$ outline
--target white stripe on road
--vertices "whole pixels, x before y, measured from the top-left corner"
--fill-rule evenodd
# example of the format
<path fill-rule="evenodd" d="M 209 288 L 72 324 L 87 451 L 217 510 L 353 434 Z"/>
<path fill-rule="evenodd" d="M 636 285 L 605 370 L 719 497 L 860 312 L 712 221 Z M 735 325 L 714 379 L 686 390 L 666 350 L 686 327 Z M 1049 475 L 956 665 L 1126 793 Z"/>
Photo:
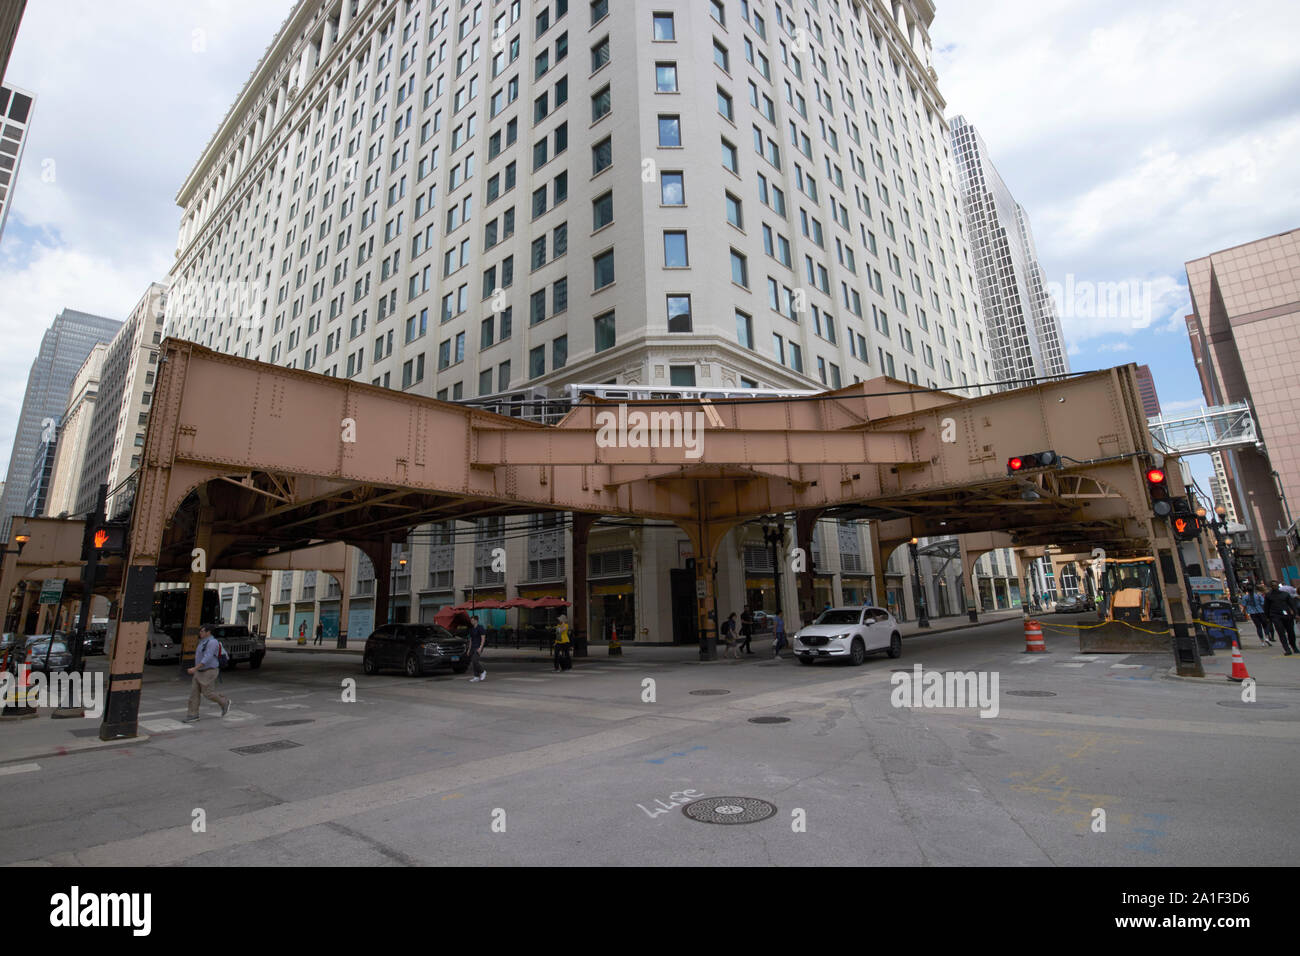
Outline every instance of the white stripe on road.
<path fill-rule="evenodd" d="M 186 730 L 191 729 L 190 725 L 179 721 L 168 718 L 162 718 L 157 720 L 142 722 L 139 725 L 151 733 L 156 734 L 180 730 Z"/>
<path fill-rule="evenodd" d="M 1059 663 L 1055 666 L 1063 667 L 1076 668 L 1081 668 L 1087 665 L 1084 663 Z"/>
<path fill-rule="evenodd" d="M 185 712 L 188 708 L 173 708 L 164 710 L 145 712 L 147 713 L 139 713 L 136 717 L 141 718 L 164 715 L 164 714 L 181 713 Z"/>
<path fill-rule="evenodd" d="M 36 771 L 40 771 L 40 765 L 36 763 L 22 764 L 4 767 L 0 767 L 0 776 L 17 774 Z"/>
<path fill-rule="evenodd" d="M 507 681 L 522 682 L 546 682 L 546 678 L 524 678 L 516 677 L 514 678 L 503 678 Z"/>
<path fill-rule="evenodd" d="M 1118 663 L 1110 665 L 1111 669 L 1140 669 L 1148 665 L 1136 664 L 1129 664 Z"/>
<path fill-rule="evenodd" d="M 309 705 L 293 703 L 287 704 L 280 704 L 272 705 L 277 709 L 307 709 Z"/>

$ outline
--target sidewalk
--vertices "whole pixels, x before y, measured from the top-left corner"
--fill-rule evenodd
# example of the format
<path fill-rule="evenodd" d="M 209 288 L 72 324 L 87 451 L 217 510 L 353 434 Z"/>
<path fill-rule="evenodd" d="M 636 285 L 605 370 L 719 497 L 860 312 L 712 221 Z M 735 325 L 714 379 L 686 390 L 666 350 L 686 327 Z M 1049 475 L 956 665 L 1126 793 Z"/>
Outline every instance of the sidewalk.
<path fill-rule="evenodd" d="M 1279 688 L 1300 690 L 1300 654 L 1284 655 L 1279 641 L 1271 647 L 1260 647 L 1256 637 L 1252 631 L 1246 638 L 1246 645 L 1240 648 L 1249 675 L 1260 688 Z M 1174 667 L 1170 668 L 1167 676 L 1172 679 L 1203 683 L 1217 682 L 1227 684 L 1232 668 L 1232 649 L 1215 649 L 1213 657 L 1202 656 L 1201 660 L 1205 674 L 1205 678 L 1179 677 Z"/>

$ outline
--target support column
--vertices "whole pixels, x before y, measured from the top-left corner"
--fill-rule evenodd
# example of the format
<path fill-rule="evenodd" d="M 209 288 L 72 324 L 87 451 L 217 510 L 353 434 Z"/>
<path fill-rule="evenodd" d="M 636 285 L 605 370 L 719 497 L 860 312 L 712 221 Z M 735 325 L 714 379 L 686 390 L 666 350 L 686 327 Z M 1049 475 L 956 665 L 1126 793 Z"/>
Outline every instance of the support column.
<path fill-rule="evenodd" d="M 819 510 L 796 512 L 795 535 L 795 546 L 804 548 L 807 556 L 806 570 L 797 576 L 798 602 L 798 619 L 792 613 L 787 621 L 787 632 L 792 634 L 801 627 L 811 622 L 817 615 L 815 604 L 815 570 L 812 545 L 815 526 L 823 511 Z"/>
<path fill-rule="evenodd" d="M 572 516 L 572 550 L 573 558 L 570 576 L 573 594 L 572 614 L 570 623 L 573 645 L 572 652 L 574 657 L 587 657 L 589 634 L 588 541 L 590 529 L 598 519 L 597 515 L 575 512 Z"/>
<path fill-rule="evenodd" d="M 199 510 L 193 547 L 201 552 L 202 561 L 195 560 L 191 566 L 198 562 L 205 570 L 190 572 L 179 670 L 181 679 L 188 679 L 187 669 L 193 666 L 200 625 L 206 623 L 202 619 L 202 606 L 207 574 L 206 568 L 212 559 L 209 549 L 215 511 L 208 502 L 206 488 L 201 488 L 198 493 L 199 499 Z"/>
<path fill-rule="evenodd" d="M 987 551 L 977 551 L 973 552 L 967 547 L 966 536 L 960 534 L 957 538 L 959 546 L 959 559 L 962 571 L 962 591 L 969 617 L 970 622 L 975 623 L 979 621 L 979 595 L 974 582 L 975 565 Z"/>
<path fill-rule="evenodd" d="M 354 550 L 348 546 L 345 550 L 345 562 L 339 579 L 340 589 L 339 633 L 338 646 L 346 648 L 347 644 L 351 589 L 350 584 L 354 562 Z"/>
<path fill-rule="evenodd" d="M 16 632 L 20 638 L 28 636 L 27 625 L 33 602 L 39 595 L 39 582 L 28 581 L 22 595 L 20 615 L 17 623 Z"/>
<path fill-rule="evenodd" d="M 737 523 L 707 523 L 696 520 L 683 528 L 690 537 L 695 558 L 696 583 L 697 631 L 699 638 L 700 660 L 705 661 L 717 660 L 717 636 L 718 632 L 717 591 L 716 577 L 718 569 L 717 554 L 720 543 Z M 702 504 L 702 491 L 697 488 L 697 503 Z M 792 635 L 794 629 L 787 625 L 787 634 Z"/>

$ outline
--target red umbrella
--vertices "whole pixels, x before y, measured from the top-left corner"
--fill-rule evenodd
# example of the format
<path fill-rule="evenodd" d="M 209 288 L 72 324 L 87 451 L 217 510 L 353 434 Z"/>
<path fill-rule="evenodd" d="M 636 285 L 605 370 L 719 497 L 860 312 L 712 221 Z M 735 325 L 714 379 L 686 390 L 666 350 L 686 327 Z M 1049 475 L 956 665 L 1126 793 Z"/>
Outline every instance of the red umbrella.
<path fill-rule="evenodd" d="M 468 614 L 463 610 L 450 607 L 446 607 L 439 610 L 434 617 L 434 623 L 449 630 L 458 626 L 469 626 L 470 622 Z"/>
<path fill-rule="evenodd" d="M 456 610 L 493 609 L 499 609 L 507 607 L 506 603 L 497 599 L 487 598 L 476 599 L 472 602 L 465 602 L 456 606 Z"/>
<path fill-rule="evenodd" d="M 536 600 L 535 606 L 540 608 L 563 607 L 567 607 L 571 606 L 571 602 L 561 598 L 555 597 L 543 597 Z"/>

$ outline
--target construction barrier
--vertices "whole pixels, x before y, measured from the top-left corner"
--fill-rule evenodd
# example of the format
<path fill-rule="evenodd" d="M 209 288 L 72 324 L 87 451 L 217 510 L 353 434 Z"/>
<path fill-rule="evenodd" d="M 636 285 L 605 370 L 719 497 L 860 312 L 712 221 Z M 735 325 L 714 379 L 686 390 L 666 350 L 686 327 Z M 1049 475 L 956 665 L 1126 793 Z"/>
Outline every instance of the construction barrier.
<path fill-rule="evenodd" d="M 1024 627 L 1026 643 L 1025 653 L 1033 653 L 1046 652 L 1046 648 L 1041 624 L 1034 620 L 1026 620 Z"/>

